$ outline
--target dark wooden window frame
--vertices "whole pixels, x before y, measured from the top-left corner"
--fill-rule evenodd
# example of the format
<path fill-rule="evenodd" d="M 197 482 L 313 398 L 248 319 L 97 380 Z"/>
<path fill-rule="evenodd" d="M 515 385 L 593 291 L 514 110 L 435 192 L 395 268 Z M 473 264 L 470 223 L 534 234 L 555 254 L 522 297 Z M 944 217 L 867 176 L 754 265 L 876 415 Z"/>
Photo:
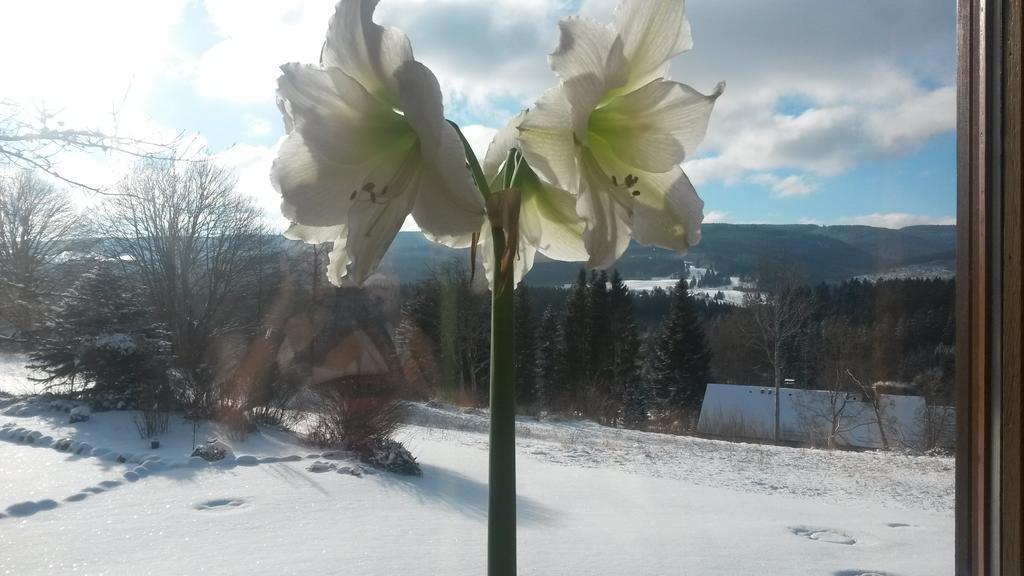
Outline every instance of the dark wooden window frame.
<path fill-rule="evenodd" d="M 958 281 L 958 418 L 956 552 L 957 575 L 1024 575 L 1024 464 L 1022 435 L 1024 406 L 1022 343 L 1024 339 L 1024 293 L 1022 289 L 1022 200 L 1022 103 L 1021 45 L 1023 23 L 1021 0 L 958 0 Z"/>

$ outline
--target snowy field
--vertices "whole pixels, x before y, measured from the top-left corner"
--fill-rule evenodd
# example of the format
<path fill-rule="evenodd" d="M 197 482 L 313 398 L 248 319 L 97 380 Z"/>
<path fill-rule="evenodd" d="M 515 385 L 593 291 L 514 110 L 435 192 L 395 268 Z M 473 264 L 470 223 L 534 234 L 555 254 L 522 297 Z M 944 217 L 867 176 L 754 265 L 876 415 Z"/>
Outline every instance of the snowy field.
<path fill-rule="evenodd" d="M 477 575 L 485 573 L 487 444 L 485 412 L 416 405 L 401 437 L 423 466 L 423 477 L 310 471 L 313 462 L 328 460 L 284 431 L 269 430 L 232 444 L 236 457 L 217 464 L 189 461 L 193 425 L 177 418 L 159 450 L 149 450 L 137 436 L 130 412 L 94 413 L 90 421 L 69 426 L 65 412 L 10 397 L 0 401 L 0 563 L 0 574 L 420 574 Z M 523 418 L 518 424 L 520 575 L 796 575 L 857 576 L 865 574 L 940 576 L 953 573 L 953 461 L 949 458 L 780 448 L 615 430 L 580 422 L 538 422 Z M 200 441 L 219 432 L 204 425 L 197 432 Z M 54 448 L 64 438 L 73 441 L 66 451 Z M 356 463 L 331 460 L 342 469 Z"/>
<path fill-rule="evenodd" d="M 726 287 L 704 288 L 691 288 L 690 293 L 699 294 L 709 298 L 713 298 L 721 291 L 726 303 L 738 306 L 742 305 L 745 291 L 740 289 L 738 278 L 732 278 L 732 283 Z M 679 279 L 667 278 L 656 278 L 643 280 L 624 280 L 625 285 L 632 291 L 651 291 L 658 287 L 670 294 Z"/>

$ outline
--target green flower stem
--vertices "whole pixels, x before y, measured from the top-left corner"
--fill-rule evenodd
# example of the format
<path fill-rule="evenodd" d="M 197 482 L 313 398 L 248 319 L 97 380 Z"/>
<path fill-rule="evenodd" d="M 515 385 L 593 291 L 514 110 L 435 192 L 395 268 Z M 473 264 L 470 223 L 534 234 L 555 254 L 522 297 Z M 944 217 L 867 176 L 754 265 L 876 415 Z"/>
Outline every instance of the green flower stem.
<path fill-rule="evenodd" d="M 489 504 L 488 523 L 488 576 L 516 576 L 516 497 L 514 359 L 514 273 L 501 274 L 500 266 L 506 243 L 505 231 L 492 225 L 494 260 L 492 284 L 490 390 Z M 473 150 L 457 125 L 451 122 L 463 143 L 469 167 L 477 186 L 486 200 L 492 192 Z"/>
<path fill-rule="evenodd" d="M 514 576 L 516 572 L 516 474 L 515 451 L 514 339 L 514 273 L 501 274 L 499 270 L 506 240 L 504 230 L 492 227 L 494 253 L 491 331 L 490 418 L 488 548 L 488 576 Z"/>

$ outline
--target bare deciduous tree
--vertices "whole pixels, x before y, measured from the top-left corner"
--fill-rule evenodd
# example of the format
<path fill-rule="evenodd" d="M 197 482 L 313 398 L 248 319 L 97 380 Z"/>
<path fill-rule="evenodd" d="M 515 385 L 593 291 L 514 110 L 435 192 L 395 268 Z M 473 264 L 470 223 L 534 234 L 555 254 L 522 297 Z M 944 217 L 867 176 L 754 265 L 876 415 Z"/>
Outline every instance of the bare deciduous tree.
<path fill-rule="evenodd" d="M 846 374 L 862 392 L 866 400 L 869 402 L 874 413 L 875 419 L 883 449 L 888 451 L 889 447 L 889 442 L 886 430 L 886 420 L 882 406 L 881 393 L 877 386 L 867 386 L 853 374 L 851 370 L 847 369 Z"/>
<path fill-rule="evenodd" d="M 802 286 L 799 274 L 792 263 L 783 258 L 763 265 L 758 275 L 758 292 L 748 293 L 744 296 L 744 305 L 749 311 L 749 322 L 743 328 L 744 334 L 772 369 L 775 392 L 775 409 L 773 429 L 773 439 L 777 442 L 780 438 L 780 388 L 783 381 L 785 354 L 805 328 L 812 312 L 812 300 L 810 294 Z"/>
<path fill-rule="evenodd" d="M 76 218 L 66 193 L 30 172 L 24 171 L 8 176 L 0 176 L 0 299 L 0 314 L 19 331 L 32 330 L 35 307 L 43 293 L 49 290 L 46 269 L 67 247 L 69 239 L 76 233 L 80 235 L 83 231 Z"/>
<path fill-rule="evenodd" d="M 140 280 L 146 291 L 156 314 L 168 331 L 177 365 L 191 388 L 188 399 L 196 408 L 209 409 L 217 398 L 213 386 L 218 377 L 231 370 L 232 366 L 209 366 L 220 337 L 241 331 L 252 321 L 251 315 L 239 313 L 244 294 L 257 280 L 265 225 L 258 210 L 251 201 L 237 192 L 235 175 L 209 162 L 179 164 L 157 161 L 147 161 L 138 165 L 120 184 L 118 194 L 107 199 L 97 228 L 110 240 L 113 251 Z"/>

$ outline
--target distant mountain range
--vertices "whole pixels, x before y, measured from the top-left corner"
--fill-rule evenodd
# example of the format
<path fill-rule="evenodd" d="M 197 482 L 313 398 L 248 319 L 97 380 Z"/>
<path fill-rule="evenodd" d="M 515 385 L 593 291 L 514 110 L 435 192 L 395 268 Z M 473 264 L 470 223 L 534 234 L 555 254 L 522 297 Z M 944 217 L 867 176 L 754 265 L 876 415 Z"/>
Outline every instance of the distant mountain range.
<path fill-rule="evenodd" d="M 707 224 L 702 227 L 702 242 L 683 257 L 664 249 L 632 244 L 615 266 L 626 279 L 642 279 L 674 276 L 681 273 L 684 260 L 702 266 L 711 265 L 721 273 L 736 276 L 750 276 L 765 259 L 781 256 L 796 264 L 809 282 L 838 281 L 856 277 L 952 276 L 955 269 L 956 230 L 954 226 L 914 226 L 901 229 L 876 228 L 865 226 L 767 225 Z M 427 276 L 431 268 L 447 260 L 458 258 L 468 260 L 468 250 L 455 250 L 427 241 L 419 232 L 401 232 L 382 263 L 382 271 L 398 276 L 401 282 L 413 282 Z M 527 279 L 530 285 L 562 285 L 573 281 L 581 264 L 552 261 L 539 256 Z"/>

